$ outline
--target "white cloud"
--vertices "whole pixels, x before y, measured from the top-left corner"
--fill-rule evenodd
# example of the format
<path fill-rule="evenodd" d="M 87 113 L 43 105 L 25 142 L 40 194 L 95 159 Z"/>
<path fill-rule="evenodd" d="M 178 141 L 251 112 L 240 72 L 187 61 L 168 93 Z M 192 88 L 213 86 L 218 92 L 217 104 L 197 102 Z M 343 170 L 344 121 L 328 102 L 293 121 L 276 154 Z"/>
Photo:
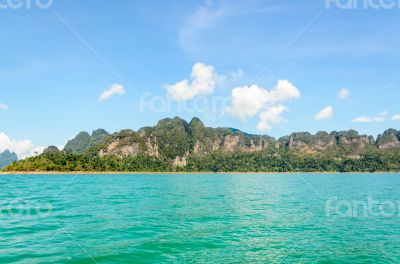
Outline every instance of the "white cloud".
<path fill-rule="evenodd" d="M 258 129 L 262 131 L 266 131 L 271 129 L 273 124 L 281 123 L 283 120 L 280 115 L 288 109 L 280 103 L 293 99 L 297 99 L 301 96 L 300 92 L 293 84 L 286 80 L 279 80 L 276 86 L 270 90 L 254 85 L 234 88 L 231 93 L 231 105 L 227 110 L 232 116 L 237 117 L 243 121 L 253 117 L 259 114 L 260 122 L 258 125 Z"/>
<path fill-rule="evenodd" d="M 34 146 L 32 142 L 29 140 L 14 140 L 9 137 L 5 133 L 1 132 L 0 135 L 0 153 L 5 152 L 3 151 L 8 150 L 16 153 L 19 159 L 22 159 L 40 154 L 42 153 L 45 148 L 40 146 Z"/>
<path fill-rule="evenodd" d="M 359 117 L 355 118 L 351 121 L 354 122 L 361 123 L 365 123 L 372 122 L 372 119 L 370 117 L 364 116 Z"/>
<path fill-rule="evenodd" d="M 186 79 L 171 85 L 163 85 L 167 90 L 169 95 L 176 101 L 182 101 L 192 99 L 197 96 L 202 95 L 212 94 L 217 85 L 225 79 L 225 77 L 218 75 L 215 71 L 213 66 L 200 63 L 196 63 L 192 68 L 191 81 Z"/>
<path fill-rule="evenodd" d="M 381 122 L 385 120 L 385 118 L 388 114 L 388 112 L 387 111 L 383 111 L 377 115 L 373 116 L 361 116 L 353 119 L 352 122 L 362 123 L 377 122 Z"/>
<path fill-rule="evenodd" d="M 346 88 L 341 88 L 343 89 L 340 89 L 338 93 L 338 97 L 341 99 L 347 99 L 350 95 L 351 94 L 350 90 Z"/>
<path fill-rule="evenodd" d="M 281 114 L 286 111 L 289 111 L 289 109 L 283 105 L 278 105 L 276 106 L 272 106 L 261 112 L 259 116 L 259 122 L 257 126 L 257 130 L 262 131 L 269 131 L 272 129 L 272 125 L 275 125 L 284 122 L 284 120 Z"/>
<path fill-rule="evenodd" d="M 398 115 L 394 115 L 392 118 L 392 120 L 396 121 L 400 121 L 400 114 Z"/>
<path fill-rule="evenodd" d="M 300 92 L 293 84 L 286 80 L 279 80 L 277 84 L 274 88 L 270 90 L 254 85 L 234 88 L 231 93 L 232 98 L 231 105 L 228 110 L 230 114 L 243 120 L 253 117 L 261 111 L 265 109 L 269 106 L 285 101 L 292 99 L 300 98 Z"/>
<path fill-rule="evenodd" d="M 8 109 L 8 105 L 3 103 L 0 103 L 0 110 L 4 110 Z"/>
<path fill-rule="evenodd" d="M 100 101 L 104 101 L 108 99 L 112 96 L 117 94 L 118 95 L 122 95 L 126 93 L 126 91 L 122 84 L 113 84 L 106 90 L 101 94 L 99 99 Z"/>
<path fill-rule="evenodd" d="M 323 120 L 328 119 L 332 117 L 334 112 L 332 106 L 326 106 L 326 107 L 321 110 L 321 111 L 314 115 L 315 120 Z"/>

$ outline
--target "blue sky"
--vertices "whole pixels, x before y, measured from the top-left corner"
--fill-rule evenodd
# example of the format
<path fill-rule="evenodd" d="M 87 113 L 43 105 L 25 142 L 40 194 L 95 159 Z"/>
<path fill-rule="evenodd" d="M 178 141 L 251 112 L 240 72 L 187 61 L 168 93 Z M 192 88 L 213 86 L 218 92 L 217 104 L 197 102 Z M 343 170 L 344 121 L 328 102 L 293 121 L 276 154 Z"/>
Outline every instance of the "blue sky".
<path fill-rule="evenodd" d="M 0 133 L 7 136 L 9 145 L 28 139 L 32 146 L 62 145 L 81 130 L 90 131 L 101 127 L 111 132 L 126 128 L 136 129 L 148 125 L 154 125 L 160 118 L 180 116 L 188 120 L 194 116 L 200 117 L 209 126 L 226 126 L 238 128 L 251 133 L 263 133 L 278 137 L 295 131 L 344 130 L 353 128 L 363 133 L 375 135 L 390 127 L 400 129 L 398 100 L 400 83 L 399 67 L 400 47 L 400 8 L 380 9 L 367 8 L 343 9 L 331 2 L 331 9 L 322 1 L 140 1 L 100 1 L 54 0 L 48 8 L 42 9 L 34 4 L 30 7 L 0 9 Z M 340 99 L 338 93 L 344 87 L 350 94 Z M 262 72 L 251 90 L 245 88 Z M 99 99 L 105 90 L 115 91 L 104 98 Z M 199 73 L 191 78 L 192 69 L 196 65 Z M 167 105 L 167 111 L 160 111 L 159 102 Z M 178 90 L 188 92 L 185 96 L 176 94 Z M 286 85 L 278 85 L 279 80 L 286 81 Z M 267 71 L 261 71 L 269 64 Z"/>

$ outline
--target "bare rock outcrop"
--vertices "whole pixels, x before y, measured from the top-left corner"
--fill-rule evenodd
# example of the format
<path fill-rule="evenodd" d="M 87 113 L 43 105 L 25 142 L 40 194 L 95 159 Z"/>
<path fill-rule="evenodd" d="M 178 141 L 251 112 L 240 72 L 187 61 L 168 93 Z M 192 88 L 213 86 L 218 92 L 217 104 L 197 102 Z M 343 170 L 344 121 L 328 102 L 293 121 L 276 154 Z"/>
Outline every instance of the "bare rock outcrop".
<path fill-rule="evenodd" d="M 140 150 L 139 143 L 129 143 L 123 141 L 125 140 L 121 139 L 116 139 L 106 147 L 99 152 L 100 157 L 106 156 L 107 155 L 111 155 L 121 157 L 133 157 L 137 156 L 140 152 Z"/>

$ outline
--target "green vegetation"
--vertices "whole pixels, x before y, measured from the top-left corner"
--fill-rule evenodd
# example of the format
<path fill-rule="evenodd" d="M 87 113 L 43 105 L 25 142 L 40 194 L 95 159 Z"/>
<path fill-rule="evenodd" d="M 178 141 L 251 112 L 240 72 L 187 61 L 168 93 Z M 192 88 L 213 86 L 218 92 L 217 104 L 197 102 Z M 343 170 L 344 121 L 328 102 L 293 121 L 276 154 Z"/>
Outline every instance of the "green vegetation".
<path fill-rule="evenodd" d="M 187 167 L 175 167 L 167 160 L 158 159 L 154 157 L 147 156 L 125 157 L 124 158 L 113 156 L 100 157 L 96 155 L 75 154 L 62 152 L 56 153 L 45 153 L 39 156 L 26 159 L 12 164 L 5 168 L 5 171 L 95 171 L 143 172 L 145 171 L 156 172 L 170 172 L 175 171 L 198 172 L 317 172 L 321 171 L 334 172 L 364 172 L 387 171 L 400 171 L 400 151 L 375 150 L 362 155 L 359 159 L 345 158 L 341 159 L 332 157 L 332 155 L 325 155 L 319 154 L 305 155 L 301 153 L 292 151 L 285 151 L 278 155 L 271 151 L 266 151 L 250 153 L 228 153 L 214 152 L 207 155 L 189 157 Z"/>
<path fill-rule="evenodd" d="M 171 169 L 168 163 L 152 157 L 141 156 L 121 158 L 113 156 L 106 156 L 102 158 L 97 155 L 93 156 L 88 155 L 61 152 L 57 153 L 45 153 L 39 156 L 29 158 L 19 162 L 15 162 L 4 169 L 7 171 L 61 171 L 63 172 L 94 171 L 167 171 Z"/>
<path fill-rule="evenodd" d="M 361 171 L 400 171 L 400 132 L 394 129 L 387 130 L 375 140 L 372 136 L 362 135 L 353 130 L 327 133 L 322 131 L 314 135 L 306 132 L 294 133 L 277 140 L 265 135 L 251 135 L 232 128 L 215 128 L 205 127 L 202 121 L 194 117 L 189 123 L 182 119 L 176 117 L 160 120 L 156 126 L 140 128 L 137 132 L 127 129 L 113 134 L 109 134 L 101 129 L 94 131 L 91 136 L 86 132 L 79 133 L 74 139 L 70 140 L 62 151 L 53 146 L 48 147 L 41 155 L 12 163 L 3 170 L 8 171 L 119 171 L 123 172 L 132 171 L 150 171 L 159 172 L 168 171 L 206 172 L 210 171 L 221 172 L 302 172 L 335 171 L 344 172 Z"/>
<path fill-rule="evenodd" d="M 67 143 L 64 149 L 65 151 L 70 152 L 76 154 L 80 154 L 84 153 L 87 149 L 91 147 L 101 143 L 109 134 L 105 130 L 101 129 L 99 129 L 92 132 L 92 135 L 86 132 L 81 132 L 73 139 L 67 142 Z"/>

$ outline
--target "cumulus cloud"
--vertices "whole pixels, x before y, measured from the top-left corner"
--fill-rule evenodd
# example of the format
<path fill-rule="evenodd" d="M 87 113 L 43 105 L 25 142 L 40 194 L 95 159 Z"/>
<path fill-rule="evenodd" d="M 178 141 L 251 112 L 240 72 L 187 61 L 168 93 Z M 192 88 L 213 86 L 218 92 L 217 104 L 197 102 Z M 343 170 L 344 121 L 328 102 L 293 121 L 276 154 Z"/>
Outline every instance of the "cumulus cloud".
<path fill-rule="evenodd" d="M 392 118 L 393 121 L 400 121 L 400 114 L 398 115 L 394 115 Z"/>
<path fill-rule="evenodd" d="M 327 106 L 320 111 L 314 115 L 315 120 L 323 120 L 328 119 L 332 117 L 334 112 L 332 106 Z"/>
<path fill-rule="evenodd" d="M 292 99 L 300 98 L 300 92 L 293 84 L 286 80 L 279 80 L 277 84 L 274 88 L 270 90 L 254 85 L 234 88 L 231 93 L 232 98 L 231 105 L 228 110 L 230 114 L 243 120 L 253 117 L 261 111 L 269 106 L 285 101 Z"/>
<path fill-rule="evenodd" d="M 226 78 L 217 74 L 213 66 L 200 63 L 196 63 L 192 68 L 191 79 L 190 81 L 186 79 L 171 85 L 168 84 L 164 86 L 167 90 L 170 97 L 177 101 L 183 101 L 195 98 L 196 96 L 203 95 L 207 95 L 213 93 L 217 85 Z"/>
<path fill-rule="evenodd" d="M 119 84 L 113 84 L 106 90 L 101 94 L 99 99 L 100 101 L 104 101 L 110 98 L 111 96 L 116 95 L 122 95 L 126 93 L 126 91 L 123 85 Z"/>
<path fill-rule="evenodd" d="M 257 126 L 257 130 L 262 131 L 269 131 L 272 129 L 272 125 L 280 124 L 281 123 L 285 121 L 281 115 L 284 111 L 289 111 L 289 109 L 283 105 L 278 105 L 276 106 L 272 106 L 261 112 L 259 116 L 259 122 Z"/>
<path fill-rule="evenodd" d="M 338 97 L 341 99 L 347 99 L 350 95 L 351 94 L 350 90 L 346 88 L 341 88 L 343 89 L 340 89 L 338 93 Z"/>
<path fill-rule="evenodd" d="M 8 109 L 8 105 L 3 103 L 0 103 L 0 110 L 4 110 Z"/>
<path fill-rule="evenodd" d="M 293 84 L 286 80 L 279 80 L 276 86 L 270 90 L 254 85 L 234 88 L 231 93 L 231 105 L 227 110 L 232 116 L 237 117 L 243 121 L 253 117 L 259 114 L 260 122 L 258 125 L 258 129 L 264 131 L 270 130 L 274 124 L 281 123 L 283 120 L 280 115 L 284 112 L 289 110 L 280 103 L 301 97 L 300 92 Z"/>
<path fill-rule="evenodd" d="M 373 116 L 361 116 L 353 119 L 352 122 L 362 123 L 377 122 L 381 122 L 385 120 L 385 118 L 388 114 L 388 112 L 387 111 L 383 111 L 377 115 Z"/>
<path fill-rule="evenodd" d="M 16 153 L 19 159 L 22 159 L 40 154 L 42 153 L 45 148 L 40 146 L 34 146 L 32 142 L 29 140 L 16 140 L 12 139 L 4 133 L 2 131 L 0 134 L 0 153 L 5 152 L 3 151 L 8 150 Z"/>

